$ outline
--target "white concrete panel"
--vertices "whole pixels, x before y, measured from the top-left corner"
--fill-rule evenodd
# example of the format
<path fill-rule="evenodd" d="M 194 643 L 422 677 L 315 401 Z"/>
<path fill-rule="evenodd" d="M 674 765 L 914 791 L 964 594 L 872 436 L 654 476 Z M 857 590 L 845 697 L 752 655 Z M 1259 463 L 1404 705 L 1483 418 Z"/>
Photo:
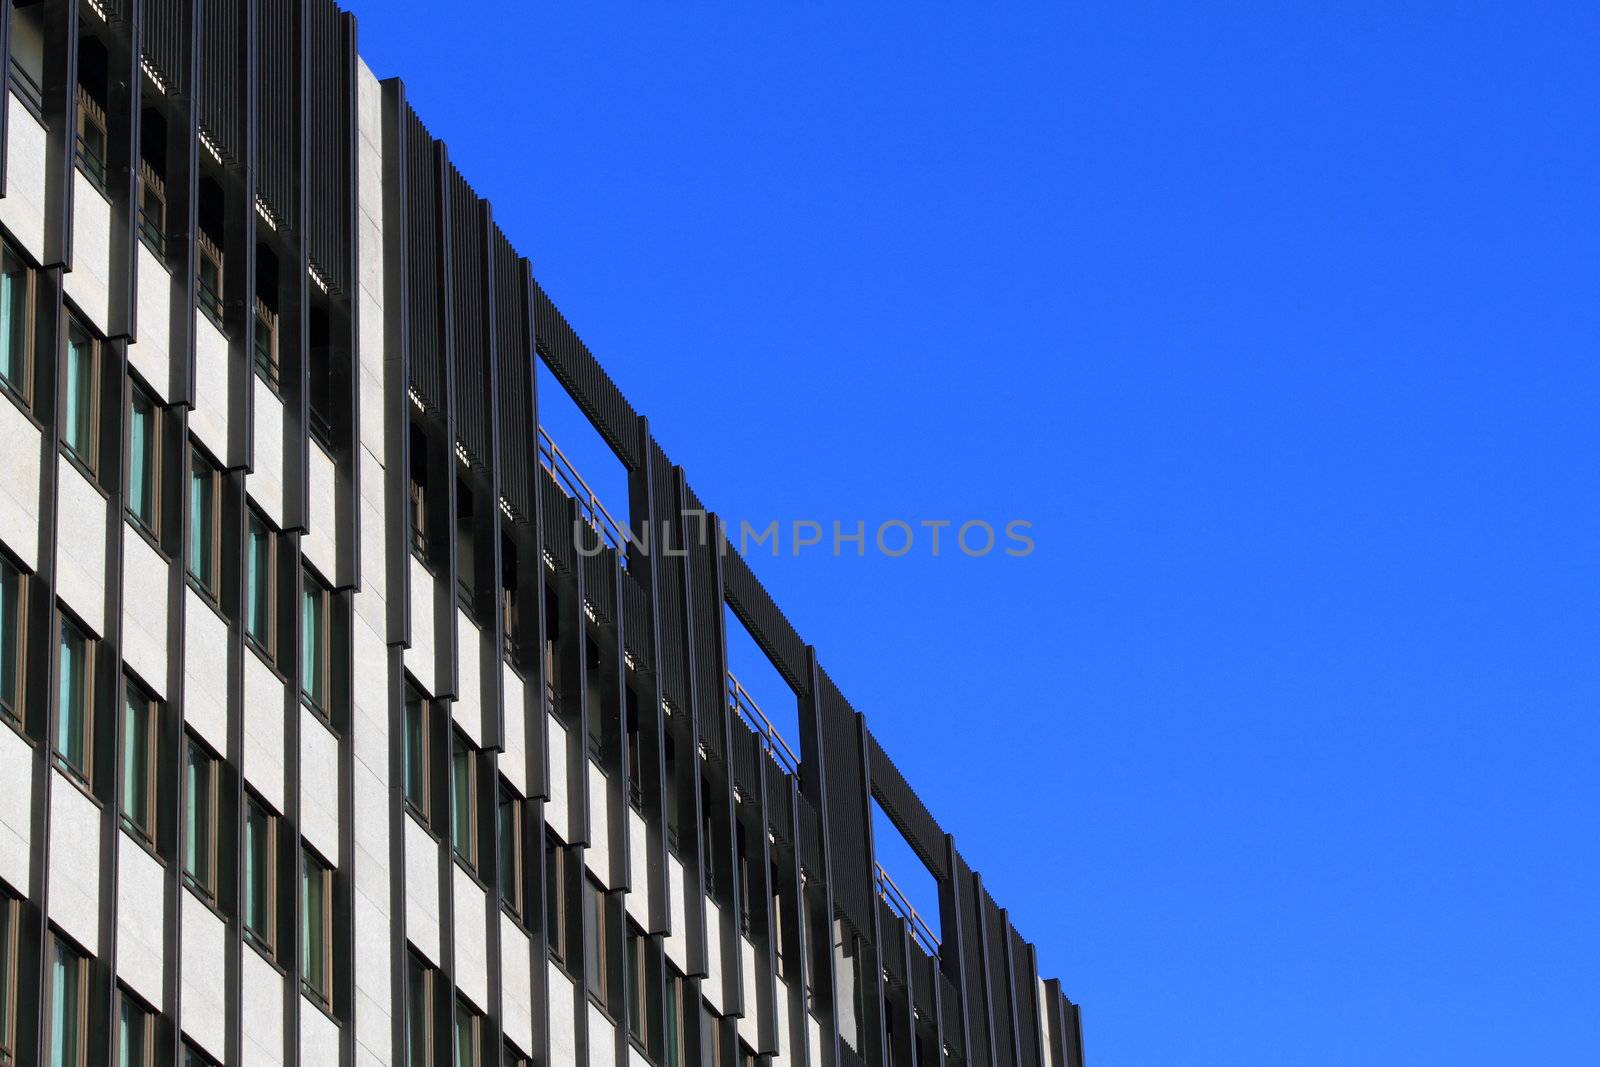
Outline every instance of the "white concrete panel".
<path fill-rule="evenodd" d="M 502 992 L 502 1016 L 505 1036 L 525 1054 L 532 1054 L 533 1021 L 536 1011 L 532 1001 L 531 970 L 532 944 L 527 935 L 507 916 L 503 914 L 499 917 L 501 922 Z"/>
<path fill-rule="evenodd" d="M 30 891 L 31 857 L 31 804 L 34 749 L 12 729 L 0 727 L 0 781 L 7 783 L 0 791 L 0 878 L 21 896 L 27 896 Z"/>
<path fill-rule="evenodd" d="M 386 510 L 383 495 L 385 475 L 383 468 L 371 454 L 362 448 L 358 453 L 360 465 L 361 496 L 358 518 L 358 533 L 360 540 L 360 570 L 362 586 L 354 595 L 355 614 L 380 638 L 388 633 L 387 601 L 387 535 Z"/>
<path fill-rule="evenodd" d="M 629 1067 L 652 1067 L 650 1062 L 639 1050 L 636 1045 L 630 1043 L 628 1047 L 628 1061 Z"/>
<path fill-rule="evenodd" d="M 775 1007 L 774 1018 L 778 1049 L 773 1059 L 773 1067 L 789 1067 L 792 1062 L 792 1043 L 790 1039 L 789 1022 L 790 1014 L 789 1007 L 792 990 L 790 986 L 780 978 L 776 985 Z"/>
<path fill-rule="evenodd" d="M 365 765 L 385 783 L 388 779 L 388 745 L 389 733 L 388 710 L 388 650 L 379 636 L 368 627 L 365 621 L 356 617 L 352 629 L 352 660 L 353 748 L 356 761 Z"/>
<path fill-rule="evenodd" d="M 408 813 L 405 818 L 405 870 L 406 928 L 409 940 L 435 966 L 440 966 L 439 845 Z"/>
<path fill-rule="evenodd" d="M 46 130 L 14 93 L 8 93 L 6 196 L 0 200 L 0 219 L 37 261 L 43 261 L 48 137 Z"/>
<path fill-rule="evenodd" d="M 482 747 L 482 732 L 483 713 L 481 655 L 482 633 L 477 624 L 458 608 L 457 613 L 457 700 L 452 703 L 452 718 L 476 747 Z"/>
<path fill-rule="evenodd" d="M 218 667 L 228 662 L 228 635 L 226 622 L 193 589 L 185 588 L 186 609 L 184 643 L 184 721 L 220 754 L 227 754 L 227 671 Z"/>
<path fill-rule="evenodd" d="M 302 995 L 300 1018 L 300 1067 L 340 1067 L 340 1027 L 310 999 Z"/>
<path fill-rule="evenodd" d="M 313 712 L 301 706 L 301 827 L 303 835 L 323 857 L 337 868 L 344 863 L 339 851 L 338 768 L 338 739 Z"/>
<path fill-rule="evenodd" d="M 125 837 L 120 844 L 118 866 L 116 966 L 118 977 L 159 1011 L 163 1008 L 164 982 L 164 903 L 165 867 L 133 839 Z"/>
<path fill-rule="evenodd" d="M 807 1017 L 808 1039 L 808 1067 L 822 1067 L 823 1062 L 822 1053 L 822 1030 L 820 1022 L 813 1016 L 808 1013 Z"/>
<path fill-rule="evenodd" d="M 565 727 L 546 711 L 545 716 L 548 728 L 548 753 L 550 785 L 550 796 L 545 808 L 546 821 L 563 841 L 571 842 L 568 782 L 568 736 Z"/>
<path fill-rule="evenodd" d="M 359 891 L 354 896 L 355 983 L 357 992 L 355 1018 L 356 1039 L 387 1059 L 390 1050 L 392 942 L 389 911 Z"/>
<path fill-rule="evenodd" d="M 167 696 L 168 606 L 169 564 L 141 535 L 125 522 L 123 532 L 123 651 L 125 666 L 137 675 L 142 684 L 158 699 L 165 700 Z"/>
<path fill-rule="evenodd" d="M 625 894 L 625 905 L 627 913 L 644 928 L 649 929 L 650 880 L 648 866 L 649 849 L 646 823 L 630 803 L 626 807 L 629 829 L 630 884 L 632 888 Z"/>
<path fill-rule="evenodd" d="M 584 865 L 607 890 L 611 888 L 611 805 L 606 804 L 606 793 L 611 793 L 606 784 L 606 774 L 594 760 L 589 760 L 589 781 L 586 786 L 589 791 L 589 848 L 584 849 Z"/>
<path fill-rule="evenodd" d="M 186 888 L 181 895 L 181 961 L 180 982 L 182 1031 L 221 1063 L 226 1051 L 225 954 L 226 928 L 222 920 Z"/>
<path fill-rule="evenodd" d="M 169 399 L 171 378 L 170 349 L 172 286 L 170 274 L 162 261 L 140 240 L 136 248 L 137 262 L 136 328 L 137 342 L 128 348 L 129 363 L 146 382 L 158 398 L 164 402 Z"/>
<path fill-rule="evenodd" d="M 51 789 L 50 861 L 49 866 L 49 913 L 51 920 L 93 955 L 99 951 L 100 822 L 102 810 L 59 771 L 52 771 L 56 776 Z"/>
<path fill-rule="evenodd" d="M 550 1062 L 554 1065 L 568 1065 L 576 1063 L 575 989 L 573 982 L 554 962 L 547 962 L 549 1009 Z"/>
<path fill-rule="evenodd" d="M 284 490 L 284 413 L 282 401 L 258 374 L 251 373 L 253 396 L 253 468 L 246 477 L 247 493 L 272 523 L 280 528 L 284 526 L 283 494 Z"/>
<path fill-rule="evenodd" d="M 247 781 L 278 812 L 285 812 L 285 768 L 286 752 L 285 707 L 286 695 L 284 682 L 248 645 L 244 654 L 243 773 Z"/>
<path fill-rule="evenodd" d="M 592 1002 L 587 1004 L 588 1026 L 588 1067 L 616 1067 L 616 1032 L 614 1024 Z"/>
<path fill-rule="evenodd" d="M 58 456 L 58 490 L 62 520 L 57 526 L 57 594 L 97 638 L 104 635 L 105 569 L 108 501 L 72 462 Z"/>
<path fill-rule="evenodd" d="M 427 695 L 432 696 L 438 693 L 434 644 L 434 608 L 435 578 L 415 556 L 411 555 L 408 560 L 410 619 L 410 645 L 404 651 L 404 665 Z"/>
<path fill-rule="evenodd" d="M 228 340 L 208 316 L 196 308 L 194 315 L 195 351 L 195 406 L 190 415 L 189 426 L 191 431 L 219 462 L 228 463 L 228 424 L 230 384 L 233 371 Z"/>
<path fill-rule="evenodd" d="M 1046 1063 L 1044 1067 L 1063 1067 L 1055 1063 L 1053 1050 L 1049 1036 L 1047 1009 L 1048 997 L 1044 979 L 1036 978 L 1037 985 L 1036 996 L 1036 1023 L 1039 1034 L 1039 1047 L 1043 1052 Z"/>
<path fill-rule="evenodd" d="M 453 864 L 454 926 L 455 973 L 458 991 L 480 1010 L 486 1012 L 491 1009 L 488 998 L 487 905 L 487 894 L 459 867 Z"/>
<path fill-rule="evenodd" d="M 683 973 L 689 972 L 687 930 L 685 902 L 689 898 L 686 888 L 687 873 L 684 866 L 678 858 L 669 854 L 668 860 L 669 916 L 670 929 L 664 943 L 665 954 Z"/>
<path fill-rule="evenodd" d="M 499 761 L 500 770 L 519 795 L 527 796 L 527 752 L 525 698 L 525 682 L 519 674 L 502 663 L 500 668 L 502 681 L 504 729 L 505 734 L 503 755 Z"/>
<path fill-rule="evenodd" d="M 104 194 L 80 171 L 74 169 L 72 269 L 64 275 L 64 291 L 102 335 L 110 333 L 109 306 L 111 248 L 111 206 Z"/>
<path fill-rule="evenodd" d="M 252 948 L 246 947 L 242 954 L 242 1012 L 247 1024 L 242 1029 L 241 1067 L 277 1067 L 285 1060 L 283 1015 L 285 978 Z"/>
<path fill-rule="evenodd" d="M 744 1013 L 738 1020 L 736 1027 L 738 1034 L 753 1048 L 760 1046 L 759 1018 L 759 1002 L 757 994 L 757 962 L 755 948 L 748 938 L 740 936 L 741 966 L 741 984 Z"/>
<path fill-rule="evenodd" d="M 302 542 L 304 553 L 322 576 L 331 583 L 338 576 L 336 545 L 337 515 L 337 484 L 335 463 L 318 442 L 312 440 L 308 450 L 309 462 L 308 500 L 309 504 L 308 531 Z"/>
<path fill-rule="evenodd" d="M 719 1014 L 724 1013 L 723 983 L 721 974 L 722 960 L 722 924 L 720 907 L 712 900 L 704 899 L 706 931 L 707 966 L 708 975 L 702 985 L 702 992 L 706 999 Z"/>
<path fill-rule="evenodd" d="M 0 397 L 0 541 L 31 570 L 36 569 L 39 538 L 39 506 L 42 438 L 39 430 L 8 397 Z M 0 200 L 0 205 L 11 203 L 8 197 Z"/>

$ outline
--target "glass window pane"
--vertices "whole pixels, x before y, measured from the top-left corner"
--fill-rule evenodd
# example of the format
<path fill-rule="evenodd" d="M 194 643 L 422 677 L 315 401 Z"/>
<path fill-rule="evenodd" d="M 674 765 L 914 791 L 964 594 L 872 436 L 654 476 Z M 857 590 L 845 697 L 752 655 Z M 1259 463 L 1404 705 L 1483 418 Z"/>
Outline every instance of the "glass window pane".
<path fill-rule="evenodd" d="M 456 1067 L 475 1067 L 477 1063 L 474 1018 L 473 1014 L 467 1008 L 457 1005 L 455 1061 Z"/>
<path fill-rule="evenodd" d="M 246 560 L 246 603 L 245 620 L 247 636 L 264 648 L 268 647 L 271 574 L 270 535 L 264 523 L 252 514 L 249 520 Z"/>
<path fill-rule="evenodd" d="M 129 441 L 129 509 L 134 518 L 148 529 L 155 529 L 155 407 L 152 399 L 136 386 L 132 392 L 130 408 Z"/>
<path fill-rule="evenodd" d="M 427 969 L 415 956 L 408 957 L 407 1022 L 407 1067 L 425 1067 L 428 1063 L 428 1038 L 430 1007 L 429 985 Z"/>
<path fill-rule="evenodd" d="M 62 385 L 64 400 L 62 432 L 63 442 L 74 452 L 87 461 L 93 459 L 89 454 L 91 442 L 94 362 L 92 339 L 74 324 L 69 333 Z"/>
<path fill-rule="evenodd" d="M 26 385 L 27 319 L 27 271 L 20 258 L 7 247 L 0 262 L 0 380 L 13 390 L 21 391 Z"/>
<path fill-rule="evenodd" d="M 87 712 L 86 675 L 87 642 L 70 624 L 63 621 L 61 631 L 57 750 L 69 766 L 81 774 L 87 775 L 85 718 Z"/>
<path fill-rule="evenodd" d="M 185 795 L 186 828 L 185 839 L 185 870 L 197 884 L 209 890 L 211 882 L 211 862 L 210 841 L 212 818 L 211 806 L 213 797 L 211 786 L 212 769 L 210 757 L 191 740 L 187 743 L 188 755 L 186 762 Z"/>
<path fill-rule="evenodd" d="M 519 890 L 518 867 L 520 856 L 516 799 L 512 794 L 501 792 L 498 813 L 498 855 L 501 893 L 504 901 L 514 912 L 521 913 L 521 903 Z"/>
<path fill-rule="evenodd" d="M 146 1067 L 146 1035 L 148 1023 L 147 1013 L 124 994 L 120 999 L 120 1011 L 118 1045 L 119 1067 Z"/>
<path fill-rule="evenodd" d="M 473 829 L 472 776 L 471 751 L 465 747 L 465 742 L 457 737 L 457 746 L 453 755 L 451 773 L 452 797 L 452 840 L 457 854 L 470 863 L 475 857 Z"/>
<path fill-rule="evenodd" d="M 52 965 L 50 1063 L 55 1067 L 78 1067 L 80 1032 L 80 985 L 78 956 L 59 941 L 55 941 Z"/>
<path fill-rule="evenodd" d="M 302 692 L 318 708 L 325 708 L 324 679 L 324 595 L 319 583 L 308 575 L 303 586 L 302 613 Z"/>
<path fill-rule="evenodd" d="M 8 561 L 0 558 L 0 703 L 14 715 L 20 716 L 18 667 L 20 662 L 19 654 L 21 575 Z"/>
<path fill-rule="evenodd" d="M 213 472 L 209 464 L 195 453 L 191 473 L 189 571 L 207 589 L 212 588 L 213 568 L 211 546 L 213 514 Z"/>
<path fill-rule="evenodd" d="M 130 689 L 124 708 L 122 745 L 123 749 L 123 813 L 127 820 L 140 830 L 149 831 L 149 767 L 150 705 L 143 697 Z"/>
<path fill-rule="evenodd" d="M 318 859 L 308 852 L 304 854 L 302 952 L 305 980 L 314 992 L 326 999 L 329 995 L 328 947 L 326 941 L 328 868 Z"/>
<path fill-rule="evenodd" d="M 425 712 L 423 702 L 419 699 L 409 699 L 405 706 L 405 726 L 403 738 L 405 797 L 420 811 L 427 812 L 427 799 L 425 758 Z"/>
<path fill-rule="evenodd" d="M 271 850 L 271 817 L 254 799 L 247 801 L 244 858 L 244 891 L 243 896 L 245 929 L 263 946 L 270 947 L 270 906 L 269 889 L 272 869 Z"/>

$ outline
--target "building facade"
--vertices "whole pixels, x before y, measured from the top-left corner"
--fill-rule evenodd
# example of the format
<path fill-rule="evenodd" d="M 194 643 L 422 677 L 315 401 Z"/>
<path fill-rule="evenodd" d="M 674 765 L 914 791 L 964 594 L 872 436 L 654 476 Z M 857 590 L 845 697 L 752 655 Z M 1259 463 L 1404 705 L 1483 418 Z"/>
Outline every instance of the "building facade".
<path fill-rule="evenodd" d="M 1082 1067 L 1079 1015 L 887 755 L 635 412 L 555 307 L 393 81 L 380 83 L 357 56 L 355 22 L 326 0 L 2 0 L 5 107 L 0 110 L 0 1065 L 478 1065 L 872 1067 Z M 541 359 L 627 468 L 627 500 L 599 500 L 540 423 L 536 368 Z M 791 691 L 760 700 L 793 704 L 798 736 L 782 738 L 727 669 L 727 619 L 746 626 Z M 875 861 L 873 805 L 887 814 L 937 883 L 937 916 L 919 916 Z"/>

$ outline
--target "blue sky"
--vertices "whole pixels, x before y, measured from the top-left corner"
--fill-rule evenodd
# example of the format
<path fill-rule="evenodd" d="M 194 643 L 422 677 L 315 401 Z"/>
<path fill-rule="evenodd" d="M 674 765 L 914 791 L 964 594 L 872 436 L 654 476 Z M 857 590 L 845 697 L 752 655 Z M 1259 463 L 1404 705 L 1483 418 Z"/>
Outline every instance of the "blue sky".
<path fill-rule="evenodd" d="M 1600 1063 L 1600 473 L 1600 301 L 1600 65 L 1593 60 L 1600 10 L 1587 4 L 567 5 L 354 0 L 364 53 L 380 76 L 403 75 L 413 101 L 570 318 L 712 508 L 737 520 L 1030 520 L 1037 548 L 1028 558 L 793 556 L 755 559 L 755 569 L 1083 1012 L 1094 1066 Z"/>

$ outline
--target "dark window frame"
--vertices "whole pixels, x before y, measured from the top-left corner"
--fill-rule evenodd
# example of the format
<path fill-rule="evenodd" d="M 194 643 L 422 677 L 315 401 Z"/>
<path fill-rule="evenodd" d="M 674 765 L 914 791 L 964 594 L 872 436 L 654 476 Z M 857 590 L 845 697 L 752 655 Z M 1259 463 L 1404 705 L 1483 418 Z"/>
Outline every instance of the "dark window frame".
<path fill-rule="evenodd" d="M 16 1029 L 17 1015 L 16 1004 L 21 915 L 21 899 L 0 888 L 0 1063 L 14 1063 L 16 1054 Z"/>
<path fill-rule="evenodd" d="M 332 593 L 326 582 L 308 567 L 303 570 L 301 586 L 301 619 L 299 681 L 301 701 L 331 727 Z M 316 635 L 308 634 L 306 624 L 306 604 L 315 601 Z M 316 655 L 313 673 L 308 673 L 308 657 L 314 646 Z M 313 681 L 317 691 L 307 691 L 307 681 Z"/>
<path fill-rule="evenodd" d="M 130 375 L 127 436 L 125 447 L 127 457 L 128 499 L 125 510 L 129 519 L 159 544 L 161 528 L 164 445 L 163 425 L 164 407 L 151 390 Z M 141 404 L 148 408 L 149 426 L 147 444 L 149 460 L 146 486 L 150 515 L 143 515 L 137 508 L 132 491 L 134 465 L 136 458 L 132 437 L 134 414 Z"/>
<path fill-rule="evenodd" d="M 75 981 L 78 987 L 76 995 L 75 1048 L 76 1054 L 70 1062 L 77 1067 L 84 1067 L 87 1061 L 89 998 L 89 965 L 87 956 L 78 947 L 58 933 L 52 932 L 50 938 L 51 964 L 50 988 L 44 991 L 48 998 L 46 1011 L 54 1013 L 56 996 L 54 986 L 57 979 L 56 961 L 64 956 L 70 957 L 73 975 L 68 980 Z M 45 1050 L 47 1062 L 56 1063 L 57 1049 L 50 1047 Z M 52 1034 L 56 1028 L 53 1024 L 50 1028 Z"/>
<path fill-rule="evenodd" d="M 20 731 L 25 729 L 27 700 L 27 643 L 28 600 L 30 588 L 29 573 L 4 553 L 0 551 L 0 584 L 9 583 L 14 591 L 9 604 L 0 604 L 0 610 L 14 611 L 12 619 L 0 618 L 0 641 L 7 640 L 5 629 L 8 625 L 13 632 L 9 639 L 14 641 L 15 647 L 11 649 L 15 693 L 8 697 L 0 690 L 0 717 Z M 0 656 L 7 650 L 0 649 Z"/>
<path fill-rule="evenodd" d="M 482 823 L 479 809 L 478 784 L 480 769 L 479 751 L 458 728 L 452 726 L 453 731 L 451 757 L 449 772 L 450 816 L 449 828 L 452 851 L 456 859 L 475 875 L 479 872 L 481 859 L 479 836 Z M 464 793 L 457 778 L 458 768 L 463 762 L 469 777 Z M 463 809 L 467 820 L 464 826 L 461 821 Z M 466 802 L 465 809 L 460 804 L 464 795 Z M 465 838 L 466 852 L 462 851 Z"/>
<path fill-rule="evenodd" d="M 201 311 L 225 332 L 223 321 L 223 302 L 225 271 L 224 252 L 204 229 L 196 229 L 196 246 L 198 257 L 196 273 L 197 301 Z M 207 282 L 204 267 L 208 265 L 214 270 L 215 280 L 214 284 Z"/>
<path fill-rule="evenodd" d="M 432 807 L 434 756 L 436 749 L 433 736 L 433 703 L 416 689 L 409 689 L 403 705 L 402 736 L 402 792 L 405 805 L 425 827 L 432 828 Z M 417 709 L 419 719 L 417 737 L 421 748 L 417 755 L 415 784 L 420 790 L 420 798 L 412 795 L 412 770 L 409 758 L 412 744 L 410 719 L 413 707 Z"/>
<path fill-rule="evenodd" d="M 245 531 L 244 602 L 241 613 L 245 639 L 267 662 L 275 664 L 277 660 L 278 602 L 278 532 L 271 522 L 254 506 L 247 505 Z M 259 589 L 251 586 L 250 555 L 258 529 L 261 533 L 266 555 L 266 575 Z M 264 592 L 265 606 L 264 632 L 259 635 L 253 631 L 253 596 Z"/>
<path fill-rule="evenodd" d="M 326 1010 L 332 1010 L 334 979 L 334 962 L 332 953 L 333 867 L 308 846 L 302 846 L 301 929 L 301 984 L 303 992 Z M 320 882 L 320 915 L 317 923 L 320 940 L 319 973 L 313 973 L 312 962 L 310 899 L 313 881 Z"/>
<path fill-rule="evenodd" d="M 212 604 L 218 603 L 221 563 L 221 524 L 222 469 L 197 444 L 191 443 L 188 494 L 185 505 L 188 516 L 187 530 L 190 543 L 184 566 L 191 583 Z M 204 484 L 205 508 L 208 513 L 204 530 L 204 544 L 197 544 L 195 505 L 195 487 L 197 483 Z M 207 575 L 197 574 L 195 570 L 196 552 L 203 552 Z"/>
<path fill-rule="evenodd" d="M 164 262 L 166 258 L 166 239 L 165 232 L 167 201 L 165 182 L 150 163 L 141 156 L 138 169 L 138 231 L 141 238 L 157 259 Z M 152 221 L 151 210 L 152 202 L 157 210 L 157 217 Z"/>
<path fill-rule="evenodd" d="M 217 903 L 218 810 L 219 773 L 221 760 L 195 733 L 185 730 L 182 756 L 183 780 L 184 847 L 181 868 L 183 883 L 211 904 Z M 204 761 L 205 780 L 201 785 L 200 800 L 205 806 L 205 825 L 201 827 L 191 799 L 190 777 L 197 763 L 196 754 Z M 203 858 L 205 871 L 196 871 L 191 864 L 191 850 L 196 858 Z M 205 840 L 196 843 L 197 829 L 203 830 Z"/>
<path fill-rule="evenodd" d="M 109 126 L 105 109 L 83 83 L 76 85 L 76 129 L 75 158 L 78 170 L 101 192 L 107 192 L 108 166 L 106 157 L 110 146 Z M 101 149 L 97 152 L 91 144 L 90 133 L 98 133 Z"/>
<path fill-rule="evenodd" d="M 21 323 L 14 325 L 21 350 L 9 353 L 20 365 L 18 374 L 0 374 L 0 386 L 23 410 L 31 412 L 34 381 L 36 341 L 36 313 L 37 271 L 26 256 L 9 241 L 2 241 L 0 245 L 0 275 L 10 276 L 17 275 L 21 280 Z M 9 344 L 9 339 L 0 335 L 0 344 Z"/>
<path fill-rule="evenodd" d="M 243 824 L 244 840 L 240 855 L 246 864 L 241 872 L 240 915 L 244 938 L 258 949 L 270 960 L 275 962 L 279 959 L 278 894 L 279 814 L 254 792 L 247 790 Z M 251 900 L 253 893 L 248 865 L 251 836 L 251 821 L 253 813 L 258 813 L 264 823 L 266 838 L 263 850 L 265 864 L 259 873 L 262 884 L 262 906 L 266 929 L 259 932 L 250 923 Z"/>
<path fill-rule="evenodd" d="M 57 402 L 58 414 L 58 436 L 66 453 L 94 478 L 98 470 L 100 434 L 101 395 L 100 369 L 102 365 L 104 342 L 93 329 L 74 314 L 69 314 L 60 355 L 61 363 Z M 75 343 L 86 347 L 88 359 L 85 377 L 87 396 L 83 398 L 86 410 L 82 417 L 87 421 L 82 429 L 87 439 L 78 443 L 68 439 L 68 432 L 72 425 L 67 412 L 68 396 L 67 370 Z"/>
<path fill-rule="evenodd" d="M 274 394 L 279 394 L 281 389 L 281 372 L 279 314 L 272 310 L 261 296 L 256 295 L 252 331 L 252 362 L 256 377 L 263 381 Z M 263 327 L 265 331 L 266 346 L 263 352 Z"/>
<path fill-rule="evenodd" d="M 568 962 L 571 958 L 570 901 L 567 887 L 568 859 L 566 846 L 555 834 L 547 829 L 544 838 L 546 871 L 546 934 L 547 952 L 563 971 L 568 973 Z"/>
<path fill-rule="evenodd" d="M 496 808 L 497 860 L 502 907 L 519 923 L 525 919 L 526 897 L 523 834 L 523 799 L 503 777 L 498 783 Z M 511 823 L 508 835 L 506 825 L 507 819 Z M 505 847 L 509 843 L 509 856 Z"/>
<path fill-rule="evenodd" d="M 95 684 L 97 640 L 71 615 L 64 610 L 58 612 L 58 645 L 56 710 L 52 750 L 53 763 L 83 785 L 92 789 L 94 778 L 95 698 Z M 78 688 L 82 706 L 79 712 L 82 720 L 80 728 L 82 749 L 81 760 L 76 760 L 63 750 L 62 736 L 67 710 L 64 705 L 66 673 L 62 658 L 71 633 L 82 650 L 81 676 Z"/>
<path fill-rule="evenodd" d="M 152 1067 L 155 1063 L 155 1037 L 157 1012 L 128 990 L 119 982 L 116 987 L 117 999 L 117 1020 L 118 1030 L 116 1045 L 119 1055 L 121 1046 L 121 1029 L 124 1024 L 124 1019 L 130 1008 L 140 1016 L 140 1046 L 139 1058 L 134 1067 Z M 119 1062 L 117 1067 L 128 1067 Z"/>
<path fill-rule="evenodd" d="M 122 747 L 122 791 L 119 800 L 119 817 L 122 828 L 151 847 L 155 846 L 159 821 L 157 778 L 157 760 L 160 717 L 160 702 L 141 686 L 125 677 L 121 714 L 122 719 L 119 740 Z M 137 818 L 127 810 L 130 792 L 129 779 L 128 746 L 132 740 L 127 719 L 135 703 L 142 705 L 145 727 L 137 741 L 144 746 L 143 766 L 145 780 L 140 791 L 145 812 L 143 819 Z"/>

